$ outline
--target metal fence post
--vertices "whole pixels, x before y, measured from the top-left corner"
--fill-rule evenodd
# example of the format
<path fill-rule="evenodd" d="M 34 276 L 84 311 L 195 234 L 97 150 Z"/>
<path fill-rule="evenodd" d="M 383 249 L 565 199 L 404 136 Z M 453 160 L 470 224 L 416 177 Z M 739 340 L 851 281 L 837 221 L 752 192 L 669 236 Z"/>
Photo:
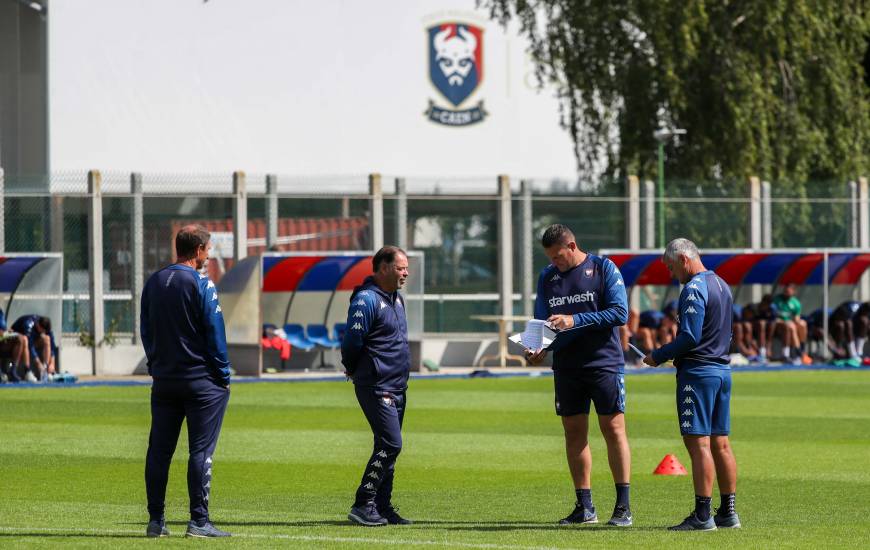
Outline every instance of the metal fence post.
<path fill-rule="evenodd" d="M 625 189 L 626 200 L 625 217 L 626 239 L 627 249 L 635 250 L 640 248 L 640 236 L 641 232 L 640 227 L 641 220 L 640 213 L 640 184 L 637 176 L 631 175 L 626 178 L 626 191 Z"/>
<path fill-rule="evenodd" d="M 396 192 L 396 230 L 397 246 L 405 250 L 408 248 L 408 231 L 407 218 L 408 214 L 407 205 L 407 190 L 405 178 L 398 178 L 395 180 Z"/>
<path fill-rule="evenodd" d="M 857 182 L 858 198 L 859 202 L 858 207 L 858 238 L 857 245 L 864 250 L 870 249 L 870 191 L 867 177 L 858 177 Z M 861 277 L 860 292 L 860 301 L 866 301 L 870 300 L 870 280 L 866 275 Z"/>
<path fill-rule="evenodd" d="M 65 228 L 64 224 L 65 196 L 53 193 L 50 198 L 50 250 L 56 252 L 63 252 L 64 248 Z"/>
<path fill-rule="evenodd" d="M 233 201 L 233 252 L 234 262 L 238 263 L 247 256 L 247 227 L 248 223 L 247 208 L 247 201 L 246 178 L 244 171 L 237 171 L 233 173 L 233 192 L 234 196 Z"/>
<path fill-rule="evenodd" d="M 103 375 L 103 353 L 102 344 L 104 337 L 103 265 L 103 228 L 101 178 L 100 172 L 92 169 L 88 174 L 88 191 L 89 199 L 88 220 L 90 304 L 91 322 L 91 333 L 93 337 L 92 358 L 92 375 Z"/>
<path fill-rule="evenodd" d="M 761 182 L 761 211 L 762 227 L 761 231 L 762 235 L 762 246 L 765 248 L 772 248 L 772 224 L 771 201 L 771 185 L 768 181 Z"/>
<path fill-rule="evenodd" d="M 499 308 L 499 314 L 503 316 L 513 316 L 513 243 L 512 220 L 512 197 L 509 177 L 505 175 L 498 175 L 498 196 L 499 200 L 498 211 L 498 240 L 499 262 L 498 270 Z M 508 331 L 512 330 L 512 323 L 508 322 L 506 326 Z"/>
<path fill-rule="evenodd" d="M 141 173 L 131 173 L 130 180 L 132 199 L 131 238 L 131 283 L 133 306 L 133 343 L 137 345 L 140 341 L 141 294 L 144 286 L 144 211 L 143 182 Z"/>
<path fill-rule="evenodd" d="M 0 167 L 0 253 L 5 252 L 6 251 L 5 242 L 5 173 L 2 167 Z"/>
<path fill-rule="evenodd" d="M 521 258 L 521 272 L 522 282 L 521 286 L 522 296 L 523 315 L 530 318 L 534 315 L 532 298 L 533 286 L 533 249 L 535 245 L 533 237 L 533 212 L 532 181 L 522 180 L 521 186 L 522 230 L 521 244 L 522 248 Z"/>
<path fill-rule="evenodd" d="M 752 176 L 747 179 L 749 200 L 748 239 L 750 248 L 759 250 L 762 246 L 762 219 L 761 196 L 761 183 L 758 177 Z"/>
<path fill-rule="evenodd" d="M 850 220 L 848 236 L 848 246 L 855 247 L 859 247 L 859 207 L 860 201 L 858 193 L 858 186 L 856 181 L 849 181 L 847 184 L 850 200 L 849 204 L 850 208 Z"/>
<path fill-rule="evenodd" d="M 371 248 L 376 251 L 384 246 L 383 200 L 382 182 L 380 174 L 374 173 L 369 175 L 369 192 L 371 204 L 370 222 L 371 240 Z"/>
<path fill-rule="evenodd" d="M 651 249 L 655 248 L 656 227 L 655 222 L 655 212 L 656 208 L 655 193 L 655 183 L 650 180 L 646 180 L 643 185 L 644 203 L 644 248 Z"/>
<path fill-rule="evenodd" d="M 267 207 L 266 212 L 266 249 L 270 250 L 277 245 L 279 217 L 278 208 L 277 176 L 271 174 L 266 176 Z"/>

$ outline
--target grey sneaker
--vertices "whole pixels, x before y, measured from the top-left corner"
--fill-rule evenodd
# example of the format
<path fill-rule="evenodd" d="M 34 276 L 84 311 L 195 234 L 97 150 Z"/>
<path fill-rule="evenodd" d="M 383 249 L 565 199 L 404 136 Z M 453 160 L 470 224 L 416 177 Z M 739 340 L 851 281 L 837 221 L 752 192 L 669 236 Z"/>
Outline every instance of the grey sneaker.
<path fill-rule="evenodd" d="M 168 537 L 170 534 L 163 521 L 154 520 L 149 522 L 146 531 L 146 536 L 150 538 Z"/>
<path fill-rule="evenodd" d="M 373 500 L 358 506 L 352 507 L 347 517 L 351 521 L 359 525 L 372 527 L 386 525 L 389 521 L 380 515 Z"/>
<path fill-rule="evenodd" d="M 559 525 L 582 524 L 594 524 L 599 522 L 594 507 L 591 509 L 584 508 L 581 504 L 577 503 L 571 514 L 559 521 Z"/>
<path fill-rule="evenodd" d="M 186 537 L 209 538 L 216 537 L 231 537 L 230 533 L 221 530 L 217 528 L 209 521 L 204 522 L 202 525 L 198 525 L 191 520 L 188 524 L 187 530 L 185 534 Z"/>
<path fill-rule="evenodd" d="M 722 513 L 717 509 L 713 519 L 717 528 L 741 528 L 741 524 L 738 516 L 736 512 L 729 514 Z"/>
<path fill-rule="evenodd" d="M 717 529 L 716 525 L 712 516 L 706 521 L 699 520 L 694 511 L 682 521 L 683 522 L 677 525 L 669 527 L 668 530 L 679 531 L 690 531 L 694 530 L 703 531 L 709 531 Z"/>
<path fill-rule="evenodd" d="M 608 525 L 622 527 L 627 527 L 632 525 L 633 519 L 629 508 L 618 504 L 614 509 L 612 517 L 607 523 Z"/>

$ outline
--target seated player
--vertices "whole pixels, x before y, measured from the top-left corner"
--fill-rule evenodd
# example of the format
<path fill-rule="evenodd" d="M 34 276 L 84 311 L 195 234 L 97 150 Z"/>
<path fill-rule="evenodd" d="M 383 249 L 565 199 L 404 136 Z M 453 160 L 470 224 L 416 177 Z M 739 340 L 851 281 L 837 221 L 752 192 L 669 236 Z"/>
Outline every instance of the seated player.
<path fill-rule="evenodd" d="M 824 328 L 823 324 L 824 320 L 823 314 L 823 310 L 820 308 L 815 310 L 805 317 L 808 327 L 808 345 L 813 346 L 814 349 L 820 350 L 822 346 L 824 332 Z M 832 310 L 828 309 L 829 317 Z M 818 356 L 823 354 L 817 353 Z"/>
<path fill-rule="evenodd" d="M 660 346 L 666 345 L 675 339 L 679 328 L 679 309 L 677 300 L 672 300 L 666 304 L 662 311 L 664 315 L 657 334 L 657 339 Z"/>
<path fill-rule="evenodd" d="M 853 319 L 862 305 L 856 301 L 846 301 L 839 305 L 829 316 L 829 332 L 831 339 L 830 347 L 836 359 L 859 358 L 855 343 Z"/>
<path fill-rule="evenodd" d="M 51 319 L 36 314 L 23 316 L 16 320 L 12 327 L 14 331 L 27 337 L 29 356 L 32 370 L 28 369 L 35 380 L 47 380 L 48 375 L 55 374 L 56 368 L 57 345 L 52 330 Z"/>
<path fill-rule="evenodd" d="M 796 295 L 796 286 L 792 284 L 787 284 L 782 293 L 774 298 L 773 305 L 776 309 L 777 317 L 772 326 L 768 327 L 768 352 L 770 352 L 770 345 L 774 337 L 778 337 L 783 341 L 782 354 L 785 360 L 795 364 L 802 364 L 803 347 L 806 341 L 807 331 L 807 323 L 800 317 L 801 309 L 801 304 Z M 792 356 L 792 348 L 794 348 L 794 356 Z"/>
<path fill-rule="evenodd" d="M 736 352 L 742 355 L 751 361 L 757 360 L 758 352 L 754 345 L 754 340 L 752 336 L 752 325 L 750 321 L 745 321 L 744 318 L 743 308 L 737 304 L 732 304 L 732 346 Z"/>
<path fill-rule="evenodd" d="M 768 336 L 769 327 L 772 326 L 776 318 L 776 309 L 773 303 L 773 297 L 769 294 L 764 295 L 759 303 L 753 306 L 754 317 L 753 322 L 753 333 L 759 347 L 759 360 L 764 363 L 770 354 L 770 340 Z"/>
<path fill-rule="evenodd" d="M 629 348 L 629 343 L 633 341 L 637 344 L 636 340 L 639 327 L 639 312 L 635 309 L 629 308 L 628 321 L 626 324 L 619 327 L 621 343 L 626 362 L 634 365 L 639 366 L 641 358 Z"/>
<path fill-rule="evenodd" d="M 664 315 L 662 312 L 655 310 L 647 310 L 640 313 L 638 320 L 638 326 L 636 340 L 638 347 L 646 353 L 658 347 L 656 344 L 658 334 Z"/>
<path fill-rule="evenodd" d="M 27 337 L 21 334 L 8 330 L 5 314 L 0 308 L 0 366 L 2 366 L 2 374 L 5 375 L 9 382 L 20 382 L 19 369 L 20 366 L 24 366 L 27 371 L 29 371 L 30 359 L 28 352 L 28 341 Z"/>
<path fill-rule="evenodd" d="M 865 351 L 865 347 L 870 329 L 870 303 L 864 301 L 859 307 L 852 319 L 853 323 L 854 333 L 855 352 L 857 357 L 866 358 Z"/>

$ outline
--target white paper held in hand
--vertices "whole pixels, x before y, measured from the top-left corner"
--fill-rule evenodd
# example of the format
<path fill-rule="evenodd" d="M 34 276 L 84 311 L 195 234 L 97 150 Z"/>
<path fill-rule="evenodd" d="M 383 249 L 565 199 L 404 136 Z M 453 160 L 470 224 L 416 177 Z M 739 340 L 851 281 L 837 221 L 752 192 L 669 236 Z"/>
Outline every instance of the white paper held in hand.
<path fill-rule="evenodd" d="M 510 340 L 521 345 L 530 350 L 539 350 L 545 348 L 551 344 L 554 337 L 554 334 L 545 320 L 531 319 L 526 324 L 524 332 L 511 336 Z"/>

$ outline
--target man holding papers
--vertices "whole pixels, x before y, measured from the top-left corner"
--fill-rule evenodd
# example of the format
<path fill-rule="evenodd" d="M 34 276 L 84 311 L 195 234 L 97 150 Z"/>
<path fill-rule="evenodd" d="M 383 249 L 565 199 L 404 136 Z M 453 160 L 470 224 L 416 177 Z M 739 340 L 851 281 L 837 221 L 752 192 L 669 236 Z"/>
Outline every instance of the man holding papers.
<path fill-rule="evenodd" d="M 547 321 L 557 333 L 562 332 L 552 343 L 556 414 L 561 416 L 565 434 L 567 458 L 577 497 L 575 510 L 559 524 L 597 523 L 598 519 L 591 497 L 591 454 L 588 442 L 588 425 L 590 405 L 594 402 L 600 428 L 608 448 L 608 459 L 616 487 L 616 505 L 608 525 L 630 526 L 632 522 L 629 499 L 630 452 L 625 429 L 624 411 L 625 407 L 624 360 L 618 328 L 627 321 L 628 311 L 626 292 L 620 272 L 612 261 L 579 250 L 573 232 L 565 225 L 555 224 L 547 228 L 542 238 L 542 245 L 551 263 L 539 275 L 534 317 Z M 548 352 L 544 349 L 526 349 L 526 356 L 531 364 L 539 364 Z"/>

